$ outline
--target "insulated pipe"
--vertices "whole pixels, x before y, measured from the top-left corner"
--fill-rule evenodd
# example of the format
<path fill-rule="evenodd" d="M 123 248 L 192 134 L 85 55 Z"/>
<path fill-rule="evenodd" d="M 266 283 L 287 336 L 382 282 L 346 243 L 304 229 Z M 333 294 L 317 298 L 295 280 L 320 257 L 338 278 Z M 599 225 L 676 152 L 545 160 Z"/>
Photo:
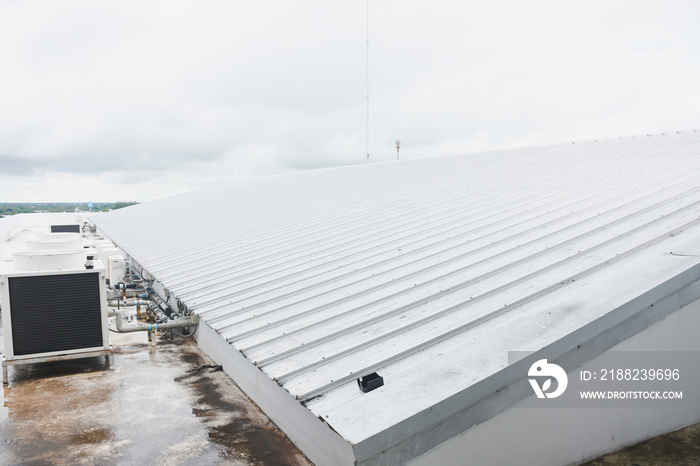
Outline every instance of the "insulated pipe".
<path fill-rule="evenodd" d="M 137 287 L 137 285 L 132 283 L 128 284 L 123 282 L 120 282 L 115 285 L 115 289 L 119 290 L 132 289 L 136 289 Z"/>
<path fill-rule="evenodd" d="M 165 314 L 165 319 L 161 318 L 158 320 L 166 321 L 169 319 L 174 320 L 180 317 L 178 313 L 176 312 L 161 298 L 155 292 L 152 287 L 146 287 L 146 291 L 150 298 L 161 311 Z M 160 314 L 154 309 L 150 309 L 157 315 Z"/>
<path fill-rule="evenodd" d="M 116 323 L 117 331 L 121 333 L 135 332 L 140 331 L 145 331 L 149 332 L 159 330 L 167 330 L 177 328 L 191 327 L 197 325 L 197 322 L 192 317 L 182 318 L 174 322 L 163 323 L 159 324 L 144 324 L 124 325 L 123 323 L 124 311 L 120 310 L 116 310 Z"/>
<path fill-rule="evenodd" d="M 146 304 L 148 304 L 148 310 L 152 312 L 156 321 L 164 323 L 169 320 L 168 314 L 167 316 L 156 303 L 150 301 Z"/>
<path fill-rule="evenodd" d="M 114 289 L 118 291 L 121 290 L 122 292 L 122 296 L 125 300 L 126 298 L 127 290 L 135 290 L 137 287 L 137 285 L 132 283 L 133 284 L 129 284 L 122 282 L 120 282 L 114 285 Z"/>

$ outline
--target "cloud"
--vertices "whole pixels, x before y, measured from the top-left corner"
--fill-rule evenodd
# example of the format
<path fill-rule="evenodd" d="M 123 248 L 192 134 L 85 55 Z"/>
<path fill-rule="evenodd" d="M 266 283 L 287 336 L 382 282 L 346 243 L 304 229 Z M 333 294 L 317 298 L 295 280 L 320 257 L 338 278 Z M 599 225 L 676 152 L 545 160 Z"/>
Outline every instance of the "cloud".
<path fill-rule="evenodd" d="M 366 4 L 322 2 L 136 1 L 110 2 L 81 0 L 0 2 L 0 126 L 0 201 L 28 192 L 8 182 L 10 176 L 17 182 L 50 176 L 118 180 L 127 180 L 122 189 L 136 190 L 136 178 L 149 198 L 148 178 L 158 183 L 157 197 L 221 180 L 364 162 L 366 155 Z M 700 37 L 694 22 L 700 7 L 690 0 L 671 3 L 578 1 L 431 3 L 395 0 L 370 3 L 370 160 L 395 159 L 395 140 L 400 137 L 402 157 L 428 156 L 620 134 L 695 127 L 700 104 L 696 83 L 700 78 Z"/>

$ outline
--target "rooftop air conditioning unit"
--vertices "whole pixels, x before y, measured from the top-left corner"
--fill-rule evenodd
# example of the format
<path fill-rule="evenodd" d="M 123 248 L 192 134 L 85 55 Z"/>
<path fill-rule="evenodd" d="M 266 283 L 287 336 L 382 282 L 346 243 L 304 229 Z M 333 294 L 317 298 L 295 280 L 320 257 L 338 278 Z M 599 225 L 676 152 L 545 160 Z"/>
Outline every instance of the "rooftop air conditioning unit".
<path fill-rule="evenodd" d="M 12 262 L 0 264 L 0 299 L 3 303 L 2 314 L 4 345 L 4 354 L 2 362 L 3 382 L 7 384 L 7 366 L 65 359 L 71 359 L 104 355 L 112 363 L 112 350 L 109 340 L 104 266 L 98 261 L 92 262 L 92 268 L 86 268 L 87 256 L 85 249 L 68 250 L 47 250 L 16 253 Z"/>
<path fill-rule="evenodd" d="M 107 266 L 109 256 L 112 255 L 120 254 L 120 250 L 113 245 L 100 244 L 96 245 L 98 252 L 98 258 Z"/>
<path fill-rule="evenodd" d="M 76 249 L 83 248 L 85 243 L 80 234 L 72 233 L 55 233 L 51 234 L 38 234 L 31 240 L 27 241 L 28 249 L 33 251 L 51 249 Z"/>
<path fill-rule="evenodd" d="M 115 287 L 120 282 L 124 280 L 126 273 L 126 261 L 123 255 L 110 253 L 106 259 L 105 265 L 110 286 Z"/>

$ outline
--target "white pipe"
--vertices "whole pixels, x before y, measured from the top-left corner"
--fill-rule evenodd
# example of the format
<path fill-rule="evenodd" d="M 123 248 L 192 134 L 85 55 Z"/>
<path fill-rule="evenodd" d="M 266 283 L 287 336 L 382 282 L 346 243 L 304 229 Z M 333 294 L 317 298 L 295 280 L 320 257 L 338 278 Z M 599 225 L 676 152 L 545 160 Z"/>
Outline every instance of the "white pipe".
<path fill-rule="evenodd" d="M 167 330 L 177 328 L 191 327 L 197 325 L 196 319 L 191 316 L 178 319 L 176 321 L 164 323 L 125 325 L 123 323 L 124 310 L 116 310 L 116 323 L 117 331 L 121 333 L 144 331 Z"/>
<path fill-rule="evenodd" d="M 131 301 L 126 300 L 122 301 L 114 301 L 114 302 L 119 304 L 108 304 L 109 307 L 117 307 L 121 306 L 124 307 L 128 307 L 138 305 L 147 305 L 149 301 L 140 299 L 136 299 Z"/>

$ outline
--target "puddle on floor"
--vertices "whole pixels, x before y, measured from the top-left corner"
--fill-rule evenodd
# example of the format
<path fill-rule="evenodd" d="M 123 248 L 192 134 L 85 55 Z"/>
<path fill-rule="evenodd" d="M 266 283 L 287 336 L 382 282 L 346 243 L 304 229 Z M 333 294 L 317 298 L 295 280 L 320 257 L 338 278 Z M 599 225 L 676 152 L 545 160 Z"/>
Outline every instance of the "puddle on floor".
<path fill-rule="evenodd" d="M 138 333 L 112 335 L 115 363 L 110 368 L 101 357 L 10 367 L 10 385 L 3 390 L 4 405 L 0 413 L 0 456 L 4 464 L 156 464 L 183 465 L 218 464 L 244 465 L 259 464 L 311 465 L 306 458 L 235 384 L 205 356 L 191 339 L 159 340 L 155 349 L 147 342 L 146 335 Z"/>

